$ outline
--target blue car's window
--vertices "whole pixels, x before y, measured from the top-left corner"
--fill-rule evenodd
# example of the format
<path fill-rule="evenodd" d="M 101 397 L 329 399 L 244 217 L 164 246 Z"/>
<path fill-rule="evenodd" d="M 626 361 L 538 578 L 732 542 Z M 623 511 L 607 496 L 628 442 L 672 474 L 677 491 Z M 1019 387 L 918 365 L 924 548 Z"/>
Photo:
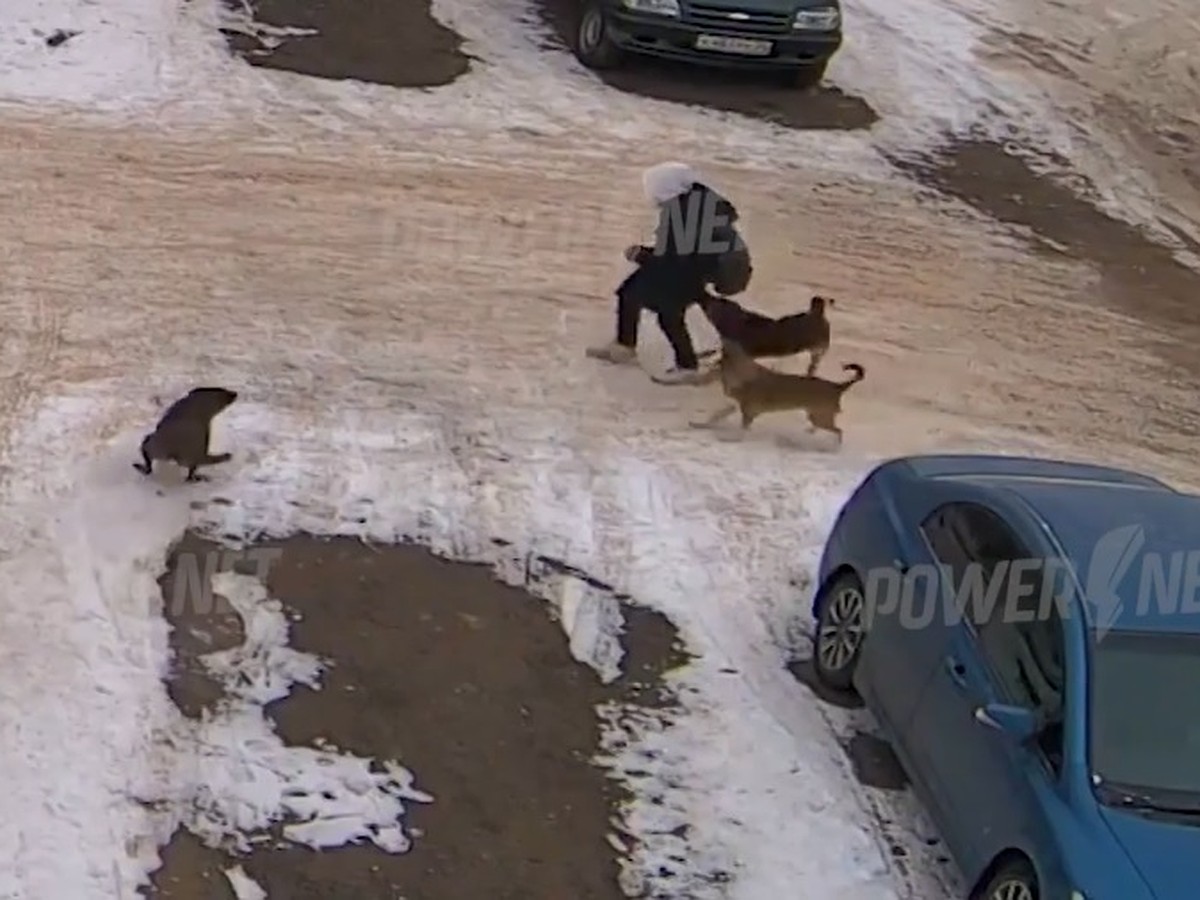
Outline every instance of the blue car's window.
<path fill-rule="evenodd" d="M 952 588 L 956 590 L 963 573 L 970 561 L 970 557 L 956 532 L 960 529 L 956 522 L 960 515 L 959 504 L 947 504 L 934 511 L 920 526 L 936 559 L 949 570 Z"/>
<path fill-rule="evenodd" d="M 968 503 L 953 503 L 936 510 L 922 526 L 938 559 L 950 567 L 954 575 L 954 590 L 958 592 L 960 575 L 970 563 L 979 567 L 983 584 L 999 577 L 1000 581 L 991 595 L 997 599 L 992 605 L 981 602 L 964 605 L 975 630 L 979 649 L 993 675 L 996 689 L 1006 701 L 1043 710 L 1052 720 L 1060 716 L 1063 684 L 1063 642 L 1061 622 L 1052 603 L 1042 609 L 1040 571 L 1019 567 L 1019 576 L 998 564 L 1026 558 L 1030 553 L 1001 517 L 984 506 Z M 1037 582 L 1017 592 L 1007 579 L 1019 577 Z M 1021 597 L 1027 608 L 1006 601 L 1011 597 Z"/>
<path fill-rule="evenodd" d="M 1096 641 L 1092 656 L 1091 717 L 1091 744 L 1092 768 L 1104 781 L 1119 783 L 1143 793 L 1178 792 L 1200 795 L 1200 635 L 1109 631 Z"/>
<path fill-rule="evenodd" d="M 921 527 L 935 556 L 949 571 L 952 591 L 959 597 L 962 587 L 962 579 L 969 566 L 974 565 L 981 569 L 983 580 L 991 580 L 999 561 L 1017 559 L 1023 555 L 1021 544 L 998 516 L 986 508 L 976 504 L 958 502 L 947 504 L 937 509 L 923 522 Z M 977 626 L 985 623 L 986 617 L 981 619 L 979 614 L 987 611 L 972 603 L 966 609 L 972 623 Z"/>
<path fill-rule="evenodd" d="M 961 539 L 974 561 L 991 563 L 1019 557 L 1022 549 L 1021 545 L 1004 522 L 997 515 L 983 507 L 971 504 L 964 504 L 958 523 Z"/>

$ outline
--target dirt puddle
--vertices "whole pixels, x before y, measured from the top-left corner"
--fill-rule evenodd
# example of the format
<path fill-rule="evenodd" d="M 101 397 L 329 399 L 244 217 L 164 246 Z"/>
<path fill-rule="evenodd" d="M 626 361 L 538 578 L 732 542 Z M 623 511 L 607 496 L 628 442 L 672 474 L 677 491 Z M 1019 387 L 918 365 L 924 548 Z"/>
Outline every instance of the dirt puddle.
<path fill-rule="evenodd" d="M 318 852 L 276 839 L 237 859 L 181 830 L 163 851 L 164 862 L 146 896 L 187 900 L 234 900 L 225 871 L 238 865 L 271 896 L 300 900 L 350 896 L 361 900 L 560 897 L 582 900 L 618 900 L 624 896 L 618 885 L 618 861 L 609 837 L 625 793 L 590 760 L 600 747 L 596 706 L 611 700 L 645 709 L 671 703 L 661 676 L 682 661 L 673 627 L 655 613 L 624 603 L 626 656 L 620 680 L 608 686 L 570 656 L 562 628 L 550 618 L 545 602 L 499 582 L 487 567 L 446 561 L 417 546 L 369 547 L 355 540 L 298 537 L 257 547 L 213 568 L 240 570 L 236 560 L 272 554 L 266 585 L 290 616 L 291 647 L 329 661 L 318 690 L 300 686 L 264 711 L 286 746 L 329 746 L 379 760 L 394 759 L 412 771 L 434 802 L 406 805 L 404 824 L 414 840 L 409 852 L 393 856 L 369 846 L 349 846 Z M 173 550 L 162 585 L 175 662 L 168 687 L 180 710 L 194 719 L 222 704 L 222 688 L 206 674 L 202 655 L 242 644 L 245 630 L 229 602 L 179 602 L 196 578 L 179 561 L 209 558 L 223 549 L 191 533 Z"/>

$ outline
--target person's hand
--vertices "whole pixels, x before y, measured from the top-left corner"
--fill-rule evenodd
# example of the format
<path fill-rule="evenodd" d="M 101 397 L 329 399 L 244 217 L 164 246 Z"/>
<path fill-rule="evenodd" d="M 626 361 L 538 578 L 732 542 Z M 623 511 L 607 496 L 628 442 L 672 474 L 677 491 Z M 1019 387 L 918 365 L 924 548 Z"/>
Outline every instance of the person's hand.
<path fill-rule="evenodd" d="M 632 262 L 637 262 L 643 251 L 643 248 L 639 245 L 629 245 L 624 252 L 624 255 L 627 261 Z"/>

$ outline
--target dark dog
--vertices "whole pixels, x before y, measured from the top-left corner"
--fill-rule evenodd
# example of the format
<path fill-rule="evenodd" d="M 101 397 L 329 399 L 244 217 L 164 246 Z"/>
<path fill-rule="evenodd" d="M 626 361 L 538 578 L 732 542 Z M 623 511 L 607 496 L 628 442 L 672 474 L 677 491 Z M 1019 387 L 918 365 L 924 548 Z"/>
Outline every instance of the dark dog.
<path fill-rule="evenodd" d="M 237 399 L 237 392 L 219 387 L 197 387 L 172 405 L 161 418 L 154 431 L 143 440 L 140 449 L 143 461 L 133 463 L 134 468 L 146 475 L 151 475 L 154 460 L 168 460 L 187 468 L 187 482 L 207 480 L 205 476 L 196 474 L 199 467 L 223 463 L 232 459 L 229 453 L 209 455 L 209 447 L 212 419 Z"/>
<path fill-rule="evenodd" d="M 749 310 L 732 300 L 707 293 L 700 303 L 706 316 L 723 341 L 734 341 L 753 359 L 786 357 L 806 352 L 811 355 L 807 375 L 814 375 L 820 361 L 827 351 L 830 343 L 830 328 L 825 309 L 833 304 L 834 300 L 818 296 L 812 297 L 809 311 L 774 318 Z"/>
<path fill-rule="evenodd" d="M 841 399 L 845 391 L 865 378 L 865 369 L 854 362 L 842 367 L 852 375 L 844 381 L 836 382 L 809 375 L 799 375 L 779 372 L 757 363 L 734 342 L 723 339 L 721 360 L 716 367 L 725 396 L 733 402 L 718 410 L 706 420 L 691 423 L 693 427 L 708 428 L 740 410 L 743 433 L 757 417 L 765 413 L 800 410 L 806 413 L 812 428 L 834 434 L 840 446 L 842 433 L 835 420 L 841 411 Z"/>

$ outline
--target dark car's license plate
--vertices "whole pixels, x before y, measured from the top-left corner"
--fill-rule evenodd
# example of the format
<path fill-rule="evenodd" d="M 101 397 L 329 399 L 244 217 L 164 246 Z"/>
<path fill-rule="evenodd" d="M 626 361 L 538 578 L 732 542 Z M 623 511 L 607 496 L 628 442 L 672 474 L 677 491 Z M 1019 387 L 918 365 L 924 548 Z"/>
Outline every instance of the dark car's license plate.
<path fill-rule="evenodd" d="M 695 45 L 696 49 L 748 56 L 765 56 L 770 55 L 773 46 L 771 41 L 760 40 L 714 35 L 702 34 L 696 37 Z"/>

